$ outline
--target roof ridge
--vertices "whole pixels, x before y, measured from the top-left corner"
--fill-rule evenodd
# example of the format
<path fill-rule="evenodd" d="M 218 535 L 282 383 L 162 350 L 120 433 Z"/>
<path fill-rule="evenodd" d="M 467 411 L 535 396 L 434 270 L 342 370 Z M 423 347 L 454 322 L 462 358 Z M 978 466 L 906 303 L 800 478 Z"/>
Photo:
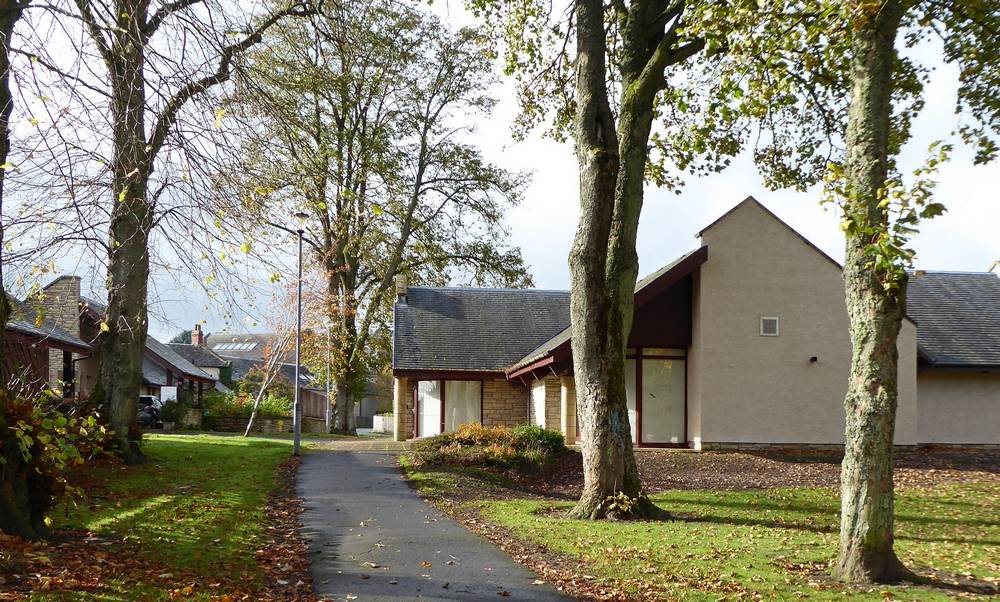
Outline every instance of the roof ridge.
<path fill-rule="evenodd" d="M 408 289 L 425 290 L 450 291 L 460 290 L 464 291 L 487 292 L 523 292 L 568 294 L 571 292 L 566 289 L 551 289 L 535 288 L 491 287 L 455 286 L 434 287 L 418 286 L 409 286 Z"/>
<path fill-rule="evenodd" d="M 987 276 L 991 276 L 1000 278 L 1000 274 L 988 271 L 974 271 L 952 270 L 930 270 L 919 268 L 912 270 L 908 270 L 908 273 L 912 275 L 938 275 L 966 275 Z"/>

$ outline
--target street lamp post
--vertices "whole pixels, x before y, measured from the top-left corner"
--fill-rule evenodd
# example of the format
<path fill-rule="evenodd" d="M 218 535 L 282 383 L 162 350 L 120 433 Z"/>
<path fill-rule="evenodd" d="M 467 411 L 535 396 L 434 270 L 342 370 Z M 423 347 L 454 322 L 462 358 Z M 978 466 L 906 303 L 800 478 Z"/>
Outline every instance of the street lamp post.
<path fill-rule="evenodd" d="M 293 409 L 293 455 L 300 456 L 301 430 L 302 417 L 301 410 L 301 384 L 300 380 L 301 358 L 302 296 L 302 259 L 304 224 L 308 215 L 301 212 L 294 215 L 300 223 L 297 230 L 298 246 L 298 263 L 296 331 L 294 400 Z"/>
<path fill-rule="evenodd" d="M 325 425 L 327 434 L 331 432 L 332 420 L 331 387 L 331 370 L 332 356 L 331 352 L 332 346 L 332 322 L 328 319 L 326 323 L 328 337 L 327 346 L 326 379 L 326 392 Z"/>

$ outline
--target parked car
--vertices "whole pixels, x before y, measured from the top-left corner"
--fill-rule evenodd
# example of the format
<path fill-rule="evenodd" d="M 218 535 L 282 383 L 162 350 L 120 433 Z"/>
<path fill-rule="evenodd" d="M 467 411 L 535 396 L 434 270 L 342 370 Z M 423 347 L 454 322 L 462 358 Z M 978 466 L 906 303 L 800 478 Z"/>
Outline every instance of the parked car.
<path fill-rule="evenodd" d="M 162 428 L 163 425 L 160 419 L 160 409 L 163 407 L 158 397 L 148 395 L 140 395 L 139 400 L 139 409 L 136 419 L 139 424 L 144 428 Z"/>

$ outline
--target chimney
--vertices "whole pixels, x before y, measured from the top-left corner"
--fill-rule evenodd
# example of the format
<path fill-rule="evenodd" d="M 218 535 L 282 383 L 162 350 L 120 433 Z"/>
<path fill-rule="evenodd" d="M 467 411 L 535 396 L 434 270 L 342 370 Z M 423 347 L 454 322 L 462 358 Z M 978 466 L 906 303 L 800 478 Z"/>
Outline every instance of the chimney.
<path fill-rule="evenodd" d="M 408 288 L 406 275 L 398 274 L 395 277 L 395 286 L 397 298 L 397 301 L 405 304 Z"/>
<path fill-rule="evenodd" d="M 191 345 L 205 346 L 205 337 L 201 328 L 201 324 L 195 324 L 191 334 Z"/>
<path fill-rule="evenodd" d="M 57 278 L 43 288 L 43 297 L 42 304 L 44 308 L 45 319 L 76 337 L 80 336 L 80 305 L 81 277 L 66 275 Z M 63 383 L 64 371 L 64 352 L 56 349 L 49 349 L 49 381 L 51 386 L 59 391 L 71 383 Z"/>

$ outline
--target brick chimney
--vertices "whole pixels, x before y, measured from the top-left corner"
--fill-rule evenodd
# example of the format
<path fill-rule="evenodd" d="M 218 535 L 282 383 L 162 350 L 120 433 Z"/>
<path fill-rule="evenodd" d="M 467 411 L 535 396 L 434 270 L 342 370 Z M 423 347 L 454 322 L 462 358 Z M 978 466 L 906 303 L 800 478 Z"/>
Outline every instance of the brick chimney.
<path fill-rule="evenodd" d="M 76 337 L 80 337 L 80 311 L 79 307 L 81 287 L 81 277 L 66 275 L 57 278 L 43 288 L 43 298 L 42 302 L 45 312 L 45 319 Z M 49 349 L 49 382 L 51 387 L 60 390 L 67 390 L 66 383 L 63 383 L 64 355 L 63 350 Z M 80 356 L 76 354 L 72 355 L 74 359 Z"/>
<path fill-rule="evenodd" d="M 201 324 L 195 324 L 191 334 L 191 345 L 205 346 L 205 337 L 203 332 L 201 328 Z"/>

